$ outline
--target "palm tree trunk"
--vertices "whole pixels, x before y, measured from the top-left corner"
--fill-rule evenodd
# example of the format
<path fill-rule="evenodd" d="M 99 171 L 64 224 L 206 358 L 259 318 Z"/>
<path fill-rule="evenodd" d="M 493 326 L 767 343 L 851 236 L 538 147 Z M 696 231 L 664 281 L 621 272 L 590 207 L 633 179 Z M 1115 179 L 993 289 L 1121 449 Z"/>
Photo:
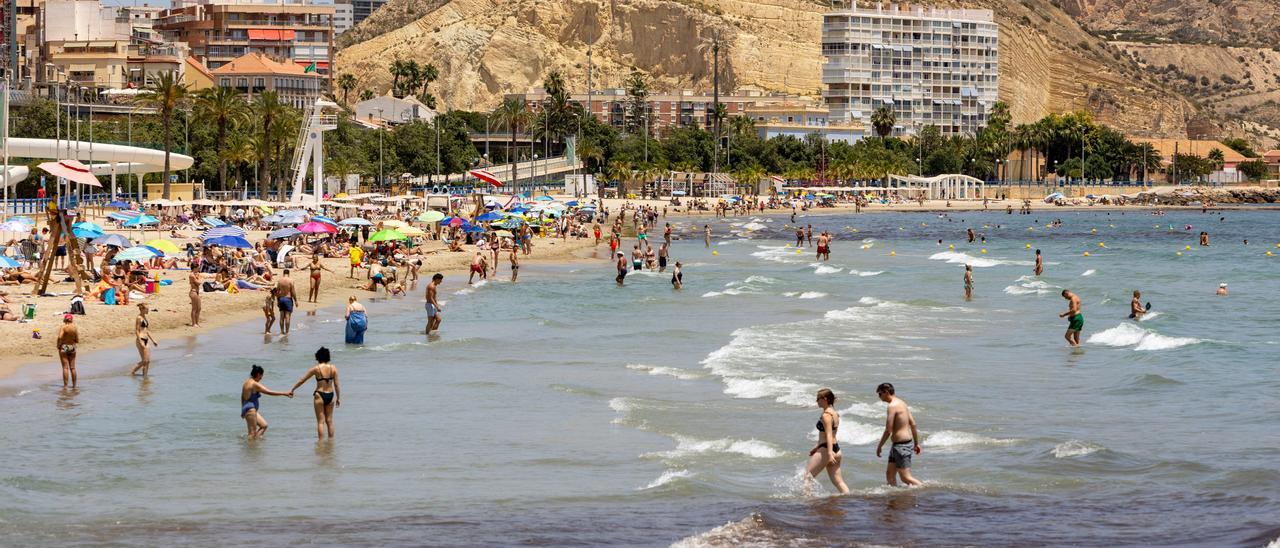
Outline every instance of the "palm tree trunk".
<path fill-rule="evenodd" d="M 227 167 L 225 159 L 225 143 L 226 123 L 226 119 L 220 119 L 219 122 L 217 148 L 216 152 L 218 160 L 219 172 L 219 191 L 226 191 L 226 183 Z"/>
<path fill-rule="evenodd" d="M 162 198 L 166 200 L 170 198 L 170 153 L 172 145 L 171 124 L 172 113 L 169 111 L 165 111 L 163 117 L 163 129 L 164 149 L 165 153 L 163 174 L 162 187 Z"/>

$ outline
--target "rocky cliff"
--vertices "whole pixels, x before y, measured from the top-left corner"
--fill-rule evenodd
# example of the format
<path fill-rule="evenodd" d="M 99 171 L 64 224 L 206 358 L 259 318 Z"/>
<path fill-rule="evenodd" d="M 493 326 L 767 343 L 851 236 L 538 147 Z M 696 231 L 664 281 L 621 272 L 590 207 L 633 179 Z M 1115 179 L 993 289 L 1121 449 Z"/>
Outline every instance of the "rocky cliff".
<path fill-rule="evenodd" d="M 711 88 L 711 37 L 719 32 L 722 44 L 722 90 L 743 86 L 817 97 L 821 90 L 820 21 L 828 2 L 801 0 L 390 0 L 386 6 L 342 37 L 337 71 L 355 74 L 362 88 L 382 93 L 390 87 L 389 63 L 397 57 L 436 64 L 441 76 L 432 89 L 447 107 L 475 110 L 491 109 L 504 94 L 537 88 L 548 71 L 560 70 L 573 90 L 586 88 L 587 51 L 591 49 L 595 88 L 620 87 L 633 65 L 651 75 L 654 89 Z M 994 9 L 1000 28 L 1000 95 L 1010 106 L 1016 122 L 1030 121 L 1051 112 L 1088 109 L 1100 120 L 1135 134 L 1182 137 L 1198 123 L 1198 109 L 1174 86 L 1150 73 L 1122 49 L 1085 31 L 1072 16 L 1049 0 L 969 0 L 963 6 Z"/>

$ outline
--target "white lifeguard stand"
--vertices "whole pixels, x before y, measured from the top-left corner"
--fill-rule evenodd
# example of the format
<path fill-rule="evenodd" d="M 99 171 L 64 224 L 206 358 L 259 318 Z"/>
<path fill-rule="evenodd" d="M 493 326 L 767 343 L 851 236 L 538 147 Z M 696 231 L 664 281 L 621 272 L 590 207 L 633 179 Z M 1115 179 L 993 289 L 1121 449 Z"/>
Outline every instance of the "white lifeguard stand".
<path fill-rule="evenodd" d="M 308 109 L 301 125 L 292 165 L 294 172 L 293 191 L 290 201 L 297 204 L 308 202 L 314 206 L 322 200 L 324 179 L 323 172 L 323 132 L 336 129 L 338 104 L 322 99 L 317 99 Z M 313 193 L 309 195 L 305 193 L 306 170 L 309 156 L 313 170 Z"/>

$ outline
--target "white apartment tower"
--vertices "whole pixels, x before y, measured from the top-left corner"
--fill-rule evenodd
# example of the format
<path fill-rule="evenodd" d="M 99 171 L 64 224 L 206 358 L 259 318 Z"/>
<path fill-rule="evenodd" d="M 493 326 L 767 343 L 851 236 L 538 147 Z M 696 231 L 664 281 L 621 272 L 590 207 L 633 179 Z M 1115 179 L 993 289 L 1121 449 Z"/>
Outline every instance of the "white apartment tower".
<path fill-rule="evenodd" d="M 892 108 L 896 120 L 893 135 L 913 135 L 926 125 L 936 125 L 943 135 L 957 135 L 974 132 L 985 124 L 988 110 L 998 97 L 998 29 L 991 10 L 967 9 L 940 9 L 873 4 L 871 8 L 833 2 L 834 9 L 823 15 L 822 39 L 824 95 L 832 120 L 860 121 L 872 133 L 871 115 L 882 104 Z"/>

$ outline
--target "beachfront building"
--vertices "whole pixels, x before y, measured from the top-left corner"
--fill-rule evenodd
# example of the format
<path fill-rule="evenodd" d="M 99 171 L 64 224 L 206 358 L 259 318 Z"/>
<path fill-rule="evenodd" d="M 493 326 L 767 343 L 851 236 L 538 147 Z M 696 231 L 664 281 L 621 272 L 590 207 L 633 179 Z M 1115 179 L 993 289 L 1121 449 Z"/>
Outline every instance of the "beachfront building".
<path fill-rule="evenodd" d="M 422 121 L 429 122 L 435 118 L 437 112 L 429 108 L 415 97 L 409 96 L 401 98 L 394 97 L 389 90 L 385 95 L 359 102 L 355 104 L 356 120 L 366 125 L 373 126 L 380 126 Z"/>
<path fill-rule="evenodd" d="M 334 6 L 299 0 L 256 1 L 252 0 L 177 0 L 171 9 L 163 11 L 153 26 L 171 40 L 188 43 L 192 54 L 211 70 L 215 70 L 249 53 L 259 53 L 279 61 L 298 65 L 327 76 L 333 60 L 333 28 Z"/>
<path fill-rule="evenodd" d="M 217 81 L 212 72 L 193 56 L 187 56 L 184 60 L 185 65 L 182 72 L 182 82 L 188 86 L 189 91 L 199 91 L 217 86 Z"/>
<path fill-rule="evenodd" d="M 810 135 L 817 135 L 824 138 L 829 142 L 840 141 L 851 144 L 863 138 L 865 133 L 862 123 L 856 120 L 833 122 L 826 107 L 801 103 L 748 105 L 744 114 L 752 121 L 759 138 L 766 140 L 781 136 L 790 136 L 803 139 Z"/>
<path fill-rule="evenodd" d="M 651 93 L 646 100 L 646 110 L 650 133 L 656 133 L 666 128 L 689 126 L 711 129 L 713 124 L 714 98 L 712 93 L 684 89 L 666 93 Z M 571 94 L 570 101 L 585 108 L 590 103 L 592 113 L 597 119 L 614 127 L 621 128 L 626 127 L 630 101 L 625 89 L 612 88 L 593 91 L 589 96 L 585 93 Z M 756 90 L 743 89 L 721 95 L 719 99 L 726 112 L 726 117 L 745 116 L 749 106 L 777 105 L 800 102 L 801 98 L 779 94 L 769 94 Z M 541 87 L 524 93 L 509 94 L 505 97 L 523 100 L 530 111 L 537 113 L 548 96 Z"/>
<path fill-rule="evenodd" d="M 1248 178 L 1244 173 L 1238 170 L 1238 165 L 1249 159 L 1220 141 L 1208 140 L 1173 139 L 1161 139 L 1127 136 L 1130 141 L 1136 144 L 1150 143 L 1161 156 L 1162 165 L 1171 166 L 1175 155 L 1192 155 L 1207 159 L 1213 149 L 1218 149 L 1223 155 L 1223 164 L 1221 168 L 1206 175 L 1206 182 L 1218 184 L 1232 184 L 1245 182 Z M 1167 174 L 1162 169 L 1160 173 L 1151 173 L 1150 178 L 1154 180 L 1169 181 Z"/>
<path fill-rule="evenodd" d="M 280 102 L 303 110 L 321 97 L 326 88 L 326 77 L 306 69 L 298 64 L 278 62 L 263 54 L 254 52 L 243 56 L 212 70 L 218 86 L 232 88 L 244 94 L 246 99 L 251 101 L 256 94 L 269 90 L 277 92 Z"/>
<path fill-rule="evenodd" d="M 353 7 L 353 26 L 358 24 L 370 16 L 374 12 L 383 6 L 387 0 L 352 0 L 351 4 Z"/>
<path fill-rule="evenodd" d="M 354 7 L 349 1 L 345 2 L 340 1 L 334 4 L 335 13 L 334 14 L 333 24 L 335 36 L 340 35 L 354 26 Z"/>
<path fill-rule="evenodd" d="M 942 9 L 873 4 L 867 8 L 836 1 L 834 9 L 823 15 L 822 40 L 824 97 L 834 120 L 859 120 L 866 127 L 871 127 L 871 116 L 878 107 L 888 106 L 896 117 L 892 135 L 913 135 L 926 125 L 936 125 L 944 136 L 972 134 L 985 125 L 989 107 L 997 100 L 998 62 L 998 29 L 991 10 L 971 9 Z"/>
<path fill-rule="evenodd" d="M 1267 179 L 1276 179 L 1280 178 L 1280 150 L 1273 149 L 1267 151 L 1262 155 L 1262 159 L 1267 167 Z"/>

